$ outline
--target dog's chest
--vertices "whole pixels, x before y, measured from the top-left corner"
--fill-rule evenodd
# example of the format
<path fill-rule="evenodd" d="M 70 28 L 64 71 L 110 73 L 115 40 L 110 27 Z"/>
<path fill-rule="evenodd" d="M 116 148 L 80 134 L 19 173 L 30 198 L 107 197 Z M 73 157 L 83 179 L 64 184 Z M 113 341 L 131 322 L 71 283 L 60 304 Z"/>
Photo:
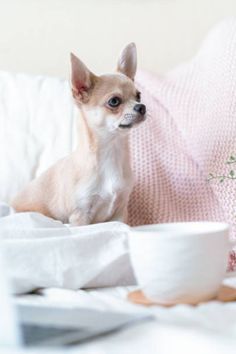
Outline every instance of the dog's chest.
<path fill-rule="evenodd" d="M 127 167 L 125 168 L 123 162 L 116 159 L 113 158 L 105 160 L 99 167 L 82 183 L 77 186 L 76 195 L 76 199 L 77 207 L 85 212 L 89 215 L 92 222 L 99 222 L 109 220 L 114 214 L 117 208 L 119 208 L 120 204 L 125 202 L 130 192 L 132 184 L 132 177 L 131 170 Z"/>

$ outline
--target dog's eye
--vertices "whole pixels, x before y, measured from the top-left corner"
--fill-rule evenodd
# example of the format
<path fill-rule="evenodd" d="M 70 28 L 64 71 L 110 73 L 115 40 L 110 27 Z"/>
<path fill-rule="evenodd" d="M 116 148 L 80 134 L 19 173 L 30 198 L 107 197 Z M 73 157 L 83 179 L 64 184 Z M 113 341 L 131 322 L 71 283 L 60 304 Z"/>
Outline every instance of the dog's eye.
<path fill-rule="evenodd" d="M 118 107 L 121 103 L 122 102 L 120 98 L 115 96 L 113 97 L 110 99 L 109 98 L 108 105 L 113 108 Z"/>
<path fill-rule="evenodd" d="M 136 99 L 139 103 L 141 100 L 141 92 L 137 92 L 136 95 Z"/>

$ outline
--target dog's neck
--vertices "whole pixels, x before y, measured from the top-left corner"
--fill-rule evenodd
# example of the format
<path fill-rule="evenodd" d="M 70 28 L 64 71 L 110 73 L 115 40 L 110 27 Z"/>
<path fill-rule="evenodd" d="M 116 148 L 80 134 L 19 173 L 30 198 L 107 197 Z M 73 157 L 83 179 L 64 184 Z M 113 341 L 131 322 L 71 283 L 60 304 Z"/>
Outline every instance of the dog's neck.
<path fill-rule="evenodd" d="M 114 160 L 114 155 L 120 161 L 126 160 L 127 163 L 129 163 L 129 141 L 128 134 L 123 135 L 114 133 L 109 133 L 105 134 L 98 131 L 92 130 L 88 123 L 87 117 L 87 113 L 81 108 L 79 108 L 78 127 L 78 141 L 76 150 L 81 153 L 81 150 L 88 158 L 90 157 L 95 158 L 97 162 L 105 160 L 110 158 Z"/>

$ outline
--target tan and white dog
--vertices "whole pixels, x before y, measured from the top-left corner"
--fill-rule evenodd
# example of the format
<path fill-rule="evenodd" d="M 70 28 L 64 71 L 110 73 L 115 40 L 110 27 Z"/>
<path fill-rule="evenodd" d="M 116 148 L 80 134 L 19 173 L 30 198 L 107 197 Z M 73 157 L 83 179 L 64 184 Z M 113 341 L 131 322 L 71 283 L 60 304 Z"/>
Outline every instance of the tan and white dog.
<path fill-rule="evenodd" d="M 135 88 L 134 81 L 137 64 L 136 45 L 132 43 L 125 47 L 121 54 L 118 62 L 117 73 L 95 76 L 75 55 L 71 54 L 71 60 L 72 72 L 71 77 L 72 93 L 80 114 L 78 125 L 78 145 L 75 151 L 67 157 L 60 160 L 39 177 L 35 179 L 13 200 L 12 205 L 17 212 L 35 211 L 63 222 L 69 222 L 75 225 L 80 225 L 117 220 L 124 221 L 128 202 L 133 183 L 129 152 L 128 134 L 131 128 L 145 119 L 146 107 L 140 103 L 140 92 Z"/>

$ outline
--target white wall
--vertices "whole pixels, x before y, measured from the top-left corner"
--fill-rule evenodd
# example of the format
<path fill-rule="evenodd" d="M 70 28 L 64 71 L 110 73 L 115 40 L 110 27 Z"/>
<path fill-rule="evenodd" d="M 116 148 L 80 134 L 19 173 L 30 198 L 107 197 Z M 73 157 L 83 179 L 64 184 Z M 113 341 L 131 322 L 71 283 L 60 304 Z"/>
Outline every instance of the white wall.
<path fill-rule="evenodd" d="M 159 72 L 163 72 L 193 55 L 202 39 L 211 26 L 226 16 L 236 15 L 236 0 L 0 0 L 0 69 L 54 75 L 64 77 L 68 75 L 69 52 L 73 51 L 77 54 L 96 72 L 110 71 L 122 46 L 130 41 L 135 41 L 138 47 L 139 55 L 139 66 Z"/>

